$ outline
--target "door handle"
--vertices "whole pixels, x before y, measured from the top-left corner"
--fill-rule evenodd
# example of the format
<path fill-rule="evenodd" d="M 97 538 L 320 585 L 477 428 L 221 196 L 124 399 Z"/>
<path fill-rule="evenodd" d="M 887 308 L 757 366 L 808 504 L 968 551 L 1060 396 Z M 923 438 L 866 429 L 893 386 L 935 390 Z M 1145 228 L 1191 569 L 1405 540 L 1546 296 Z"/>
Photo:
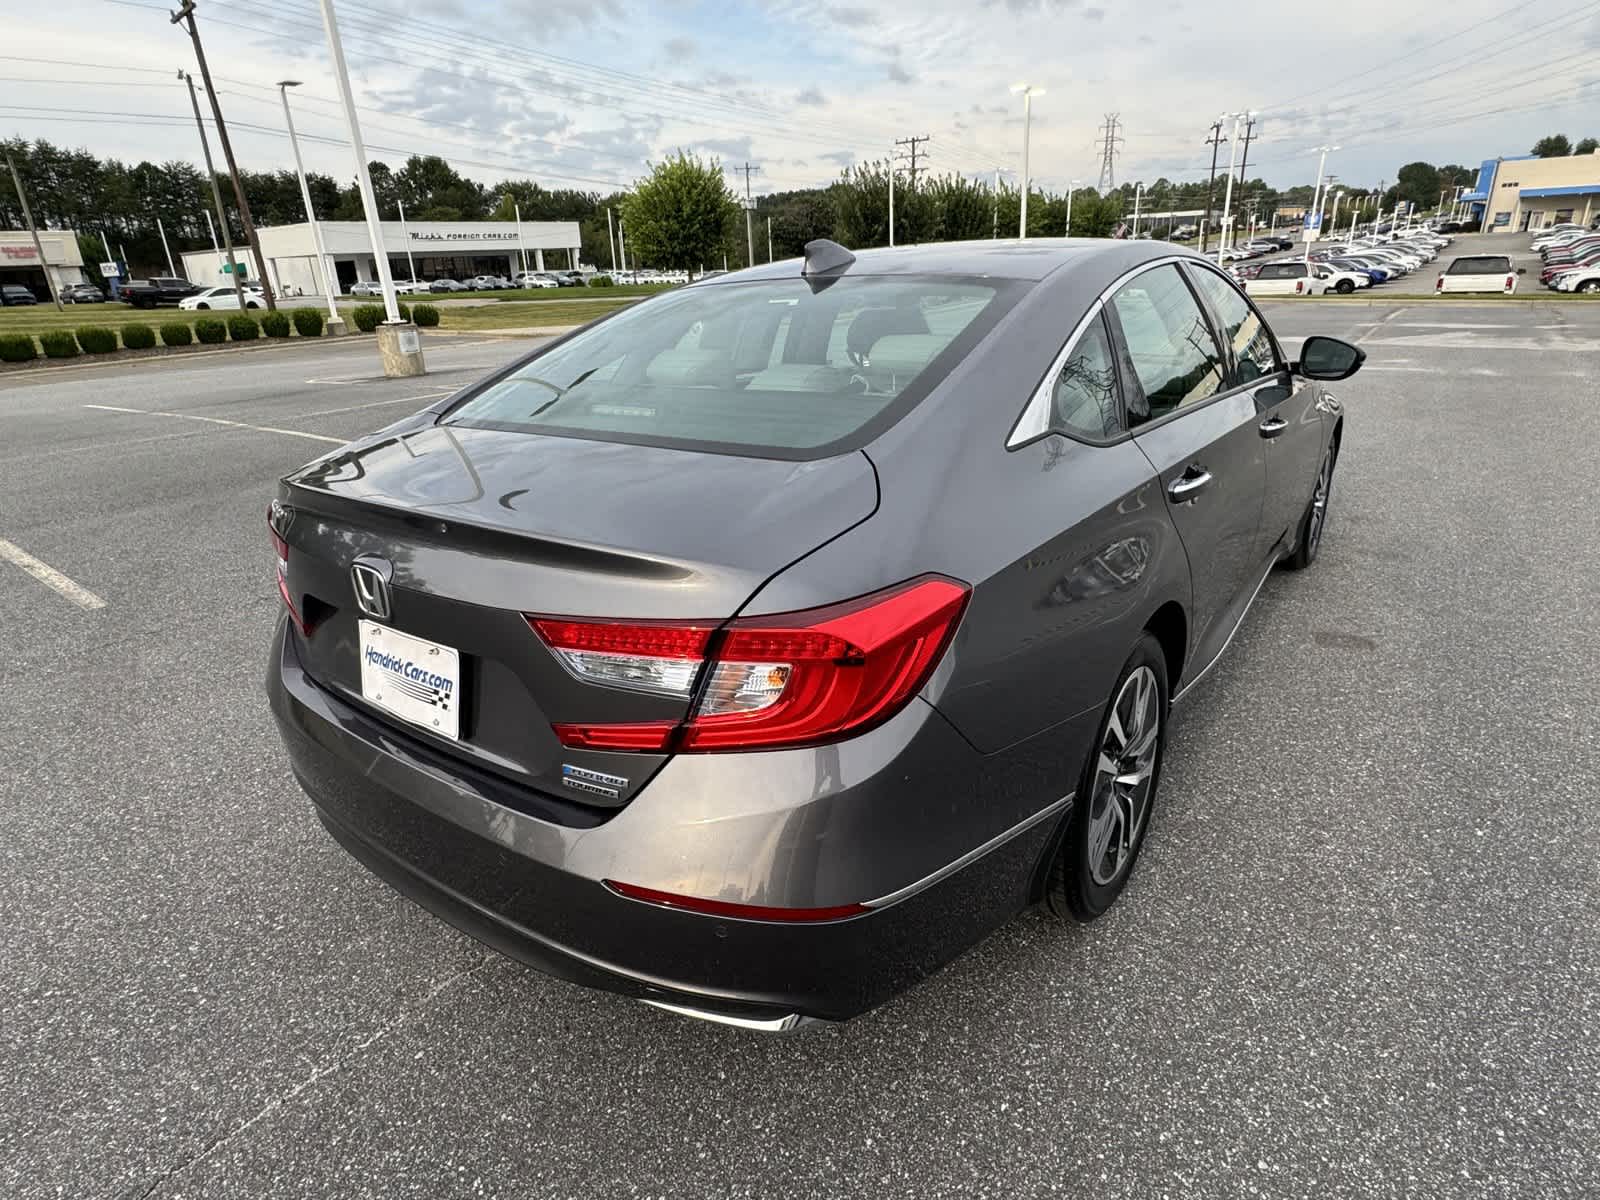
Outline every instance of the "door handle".
<path fill-rule="evenodd" d="M 1213 481 L 1213 476 L 1207 469 L 1192 467 L 1185 475 L 1174 481 L 1168 488 L 1169 499 L 1178 504 L 1193 502 Z"/>
<path fill-rule="evenodd" d="M 1288 422 L 1280 416 L 1270 415 L 1257 426 L 1262 437 L 1270 439 L 1280 436 L 1288 427 Z"/>

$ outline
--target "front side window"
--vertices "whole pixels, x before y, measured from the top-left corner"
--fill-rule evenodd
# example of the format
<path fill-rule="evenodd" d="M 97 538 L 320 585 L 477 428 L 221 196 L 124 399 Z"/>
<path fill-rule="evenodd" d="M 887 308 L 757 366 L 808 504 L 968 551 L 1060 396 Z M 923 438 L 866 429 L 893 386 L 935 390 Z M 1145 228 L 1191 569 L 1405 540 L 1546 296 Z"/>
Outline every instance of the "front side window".
<path fill-rule="evenodd" d="M 1195 267 L 1193 273 L 1196 283 L 1218 319 L 1222 336 L 1232 349 L 1233 362 L 1228 387 L 1239 387 L 1278 371 L 1279 367 L 1272 337 L 1261 317 L 1234 285 L 1217 273 L 1206 268 Z"/>
<path fill-rule="evenodd" d="M 1097 315 L 1081 335 L 1058 374 L 1053 387 L 1052 428 L 1097 440 L 1115 437 L 1124 430 L 1117 402 L 1117 378 L 1110 345 L 1103 319 Z"/>
<path fill-rule="evenodd" d="M 1184 406 L 1197 403 L 1217 394 L 1225 385 L 1223 360 L 1200 306 L 1175 265 L 1166 264 L 1144 272 L 1115 292 L 1109 304 L 1120 326 L 1134 375 L 1124 394 L 1131 425 L 1160 418 Z"/>
<path fill-rule="evenodd" d="M 799 278 L 698 286 L 664 294 L 570 337 L 484 389 L 444 417 L 447 423 L 612 440 L 808 457 L 805 452 L 844 448 L 900 416 L 937 384 L 953 361 L 987 332 L 1027 285 L 1015 281 L 946 276 L 843 277 L 816 292 Z"/>

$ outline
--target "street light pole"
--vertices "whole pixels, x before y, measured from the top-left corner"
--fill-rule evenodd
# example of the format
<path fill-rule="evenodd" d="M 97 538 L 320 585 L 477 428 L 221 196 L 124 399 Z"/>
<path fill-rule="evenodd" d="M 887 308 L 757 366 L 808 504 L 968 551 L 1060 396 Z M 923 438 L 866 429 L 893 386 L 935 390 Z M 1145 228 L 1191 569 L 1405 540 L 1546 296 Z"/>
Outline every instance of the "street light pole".
<path fill-rule="evenodd" d="M 287 95 L 288 88 L 300 86 L 300 80 L 280 80 L 278 84 L 303 204 L 311 231 L 318 272 L 323 281 L 329 314 L 327 328 L 329 334 L 336 336 L 345 333 L 345 325 L 338 312 L 335 299 L 338 288 L 332 271 L 315 211 L 300 151 Z"/>
<path fill-rule="evenodd" d="M 888 161 L 888 244 L 891 249 L 895 246 L 894 237 L 895 213 L 894 209 L 895 189 L 895 150 L 892 144 L 890 157 Z"/>
<path fill-rule="evenodd" d="M 1312 207 L 1309 212 L 1317 214 L 1318 229 L 1320 229 L 1320 209 L 1322 198 L 1324 171 L 1328 153 L 1339 150 L 1341 147 L 1325 145 L 1317 148 L 1320 154 Z M 1308 225 L 1304 231 L 1305 237 L 1305 247 L 1303 261 L 1309 262 L 1312 234 L 1312 228 Z"/>
<path fill-rule="evenodd" d="M 1133 239 L 1137 239 L 1138 233 L 1142 195 L 1142 181 L 1136 185 L 1135 209 L 1133 217 L 1132 234 Z"/>
<path fill-rule="evenodd" d="M 617 269 L 617 248 L 612 208 L 608 207 L 606 211 L 608 223 L 608 238 L 610 243 L 611 263 L 612 272 L 615 273 Z"/>
<path fill-rule="evenodd" d="M 1031 102 L 1034 95 L 1045 95 L 1045 89 L 1036 87 L 1030 84 L 1022 83 L 1011 86 L 1012 94 L 1022 94 L 1024 99 L 1024 126 L 1019 227 L 1019 239 L 1025 239 L 1027 235 L 1028 194 L 1031 186 L 1030 160 Z"/>
<path fill-rule="evenodd" d="M 331 0 L 319 0 L 332 67 L 348 129 L 356 170 L 356 177 L 388 320 L 377 331 L 381 359 L 386 376 L 396 377 L 425 374 L 426 370 L 417 330 L 400 315 L 376 200 L 368 168 L 366 151 L 357 116 L 344 53 Z"/>
<path fill-rule="evenodd" d="M 1240 120 L 1251 114 L 1245 113 L 1222 114 L 1221 119 L 1233 118 L 1233 130 L 1229 140 L 1230 148 L 1230 158 L 1225 187 L 1224 206 L 1219 234 L 1218 265 L 1222 265 L 1224 253 L 1230 241 L 1231 225 L 1231 195 L 1233 187 L 1239 125 Z"/>
<path fill-rule="evenodd" d="M 161 219 L 157 216 L 158 234 L 162 243 L 169 270 L 169 277 L 176 277 L 177 274 Z"/>
<path fill-rule="evenodd" d="M 231 231 L 225 215 L 221 191 L 199 107 L 193 79 L 189 73 L 180 71 L 179 75 L 187 84 L 193 110 L 202 146 L 205 164 L 225 248 L 230 277 L 234 287 L 239 311 L 246 311 L 241 278 L 231 236 Z"/>
<path fill-rule="evenodd" d="M 1074 179 L 1070 181 L 1069 186 L 1065 236 L 1071 237 L 1073 199 L 1075 191 L 1081 184 L 1081 180 Z"/>

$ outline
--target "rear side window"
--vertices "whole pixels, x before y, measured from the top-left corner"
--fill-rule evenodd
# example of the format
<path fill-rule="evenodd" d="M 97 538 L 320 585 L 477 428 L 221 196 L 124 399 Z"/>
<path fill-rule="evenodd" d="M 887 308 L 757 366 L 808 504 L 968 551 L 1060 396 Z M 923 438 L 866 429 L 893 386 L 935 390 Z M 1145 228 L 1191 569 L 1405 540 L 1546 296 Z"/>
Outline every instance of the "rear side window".
<path fill-rule="evenodd" d="M 1058 375 L 1053 388 L 1052 428 L 1097 440 L 1115 437 L 1124 430 L 1117 402 L 1117 378 L 1110 344 L 1103 318 L 1097 316 L 1081 335 Z"/>
<path fill-rule="evenodd" d="M 1454 260 L 1446 273 L 1450 275 L 1481 275 L 1506 274 L 1510 272 L 1510 263 L 1508 258 L 1503 256 L 1461 258 Z"/>
<path fill-rule="evenodd" d="M 1258 279 L 1292 279 L 1304 277 L 1307 273 L 1304 265 L 1300 263 L 1277 263 L 1262 265 Z"/>
<path fill-rule="evenodd" d="M 476 394 L 445 417 L 445 423 L 792 458 L 814 457 L 864 444 L 928 393 L 1030 285 L 1017 281 L 945 276 L 844 277 L 814 292 L 798 275 L 789 279 L 692 287 L 659 296 L 568 338 Z"/>
<path fill-rule="evenodd" d="M 1144 272 L 1114 293 L 1110 305 L 1120 327 L 1135 376 L 1124 395 L 1131 424 L 1157 419 L 1181 407 L 1207 399 L 1224 389 L 1223 359 L 1199 305 L 1176 266 L 1168 264 Z"/>
<path fill-rule="evenodd" d="M 1261 317 L 1232 283 L 1208 268 L 1194 267 L 1193 274 L 1196 284 L 1218 318 L 1221 334 L 1232 350 L 1233 361 L 1228 387 L 1239 387 L 1278 371 L 1279 367 L 1272 337 Z"/>

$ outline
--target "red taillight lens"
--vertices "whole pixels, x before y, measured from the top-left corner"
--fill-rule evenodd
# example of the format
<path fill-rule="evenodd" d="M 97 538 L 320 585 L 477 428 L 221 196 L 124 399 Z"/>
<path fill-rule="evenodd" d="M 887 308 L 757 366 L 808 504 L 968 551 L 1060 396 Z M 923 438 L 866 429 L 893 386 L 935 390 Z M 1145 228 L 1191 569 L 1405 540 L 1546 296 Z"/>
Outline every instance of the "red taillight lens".
<path fill-rule="evenodd" d="M 276 576 L 279 593 L 293 623 L 302 635 L 309 635 L 309 629 L 293 601 L 287 582 L 289 548 L 286 541 L 272 524 L 274 512 L 273 507 L 269 505 L 268 512 L 268 527 L 276 562 Z"/>
<path fill-rule="evenodd" d="M 1443 291 L 1444 279 L 1442 275 L 1436 279 L 1436 291 Z"/>
<path fill-rule="evenodd" d="M 589 682 L 688 698 L 700 694 L 692 714 L 682 723 L 557 724 L 554 729 L 565 745 L 595 749 L 708 751 L 758 749 L 820 743 L 863 732 L 893 716 L 923 686 L 950 641 L 970 592 L 964 584 L 929 576 L 864 598 L 806 612 L 735 620 L 715 639 L 708 624 L 604 624 L 529 617 L 530 623 L 573 673 Z"/>

